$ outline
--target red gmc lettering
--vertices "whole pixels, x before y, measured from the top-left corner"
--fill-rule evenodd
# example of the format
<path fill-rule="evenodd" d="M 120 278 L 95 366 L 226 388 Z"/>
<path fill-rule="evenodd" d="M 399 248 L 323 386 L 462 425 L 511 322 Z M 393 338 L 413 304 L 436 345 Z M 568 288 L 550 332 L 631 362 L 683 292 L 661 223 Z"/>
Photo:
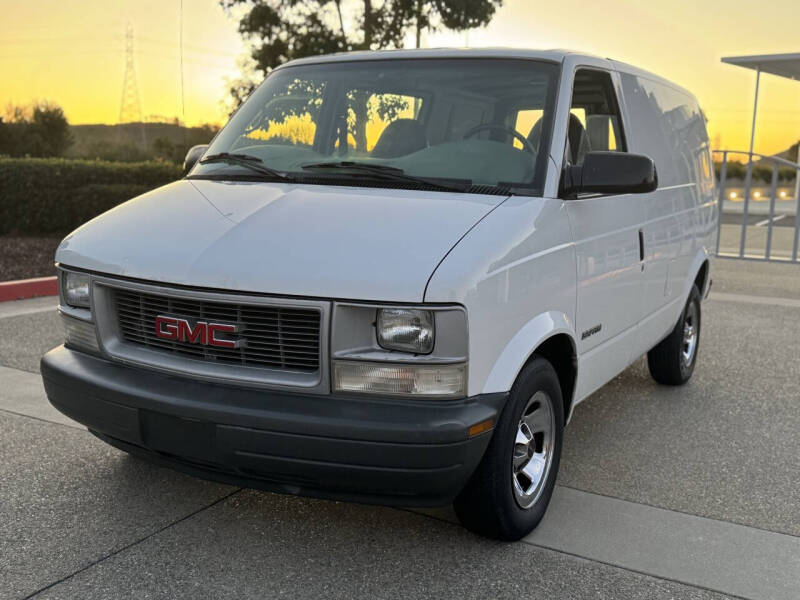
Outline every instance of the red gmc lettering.
<path fill-rule="evenodd" d="M 205 345 L 209 344 L 208 333 L 207 329 L 208 327 L 206 322 L 197 322 L 193 329 L 186 319 L 178 319 L 178 340 L 191 343 L 199 343 Z"/>
<path fill-rule="evenodd" d="M 178 340 L 178 334 L 177 319 L 169 317 L 157 316 L 155 322 L 156 335 L 160 338 L 171 340 Z"/>
<path fill-rule="evenodd" d="M 237 328 L 233 325 L 225 324 L 220 324 L 210 323 L 207 328 L 208 334 L 208 344 L 215 346 L 229 348 L 233 348 L 237 347 L 237 342 L 230 340 L 218 339 L 215 337 L 217 332 L 228 333 L 235 333 Z"/>
<path fill-rule="evenodd" d="M 160 315 L 155 318 L 155 332 L 158 338 L 170 340 L 229 348 L 236 348 L 239 344 L 233 340 L 219 339 L 217 333 L 234 333 L 238 330 L 234 324 L 208 323 L 200 320 L 193 325 L 187 320 L 179 318 Z"/>

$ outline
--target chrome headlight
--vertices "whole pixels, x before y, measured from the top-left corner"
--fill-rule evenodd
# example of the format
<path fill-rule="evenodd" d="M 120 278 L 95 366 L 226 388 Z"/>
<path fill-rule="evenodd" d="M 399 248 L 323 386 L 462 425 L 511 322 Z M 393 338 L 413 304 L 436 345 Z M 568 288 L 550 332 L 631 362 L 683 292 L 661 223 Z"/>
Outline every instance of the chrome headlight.
<path fill-rule="evenodd" d="M 61 270 L 60 275 L 60 303 L 59 310 L 65 333 L 65 342 L 68 347 L 92 353 L 99 353 L 99 348 L 96 329 L 90 306 L 90 276 L 84 273 Z"/>
<path fill-rule="evenodd" d="M 342 393 L 433 398 L 463 398 L 467 392 L 468 348 L 467 316 L 464 308 L 458 305 L 426 307 L 377 306 L 373 304 L 336 302 L 333 309 L 331 337 L 331 391 Z"/>
<path fill-rule="evenodd" d="M 66 271 L 63 275 L 62 281 L 63 289 L 62 291 L 64 300 L 67 305 L 78 308 L 90 308 L 90 302 L 89 296 L 90 278 L 88 274 Z"/>
<path fill-rule="evenodd" d="M 408 309 L 400 308 L 387 308 L 378 310 L 377 321 L 377 336 L 379 345 L 384 349 L 421 354 L 429 354 L 433 351 L 435 330 L 434 319 L 434 313 L 429 310 Z"/>

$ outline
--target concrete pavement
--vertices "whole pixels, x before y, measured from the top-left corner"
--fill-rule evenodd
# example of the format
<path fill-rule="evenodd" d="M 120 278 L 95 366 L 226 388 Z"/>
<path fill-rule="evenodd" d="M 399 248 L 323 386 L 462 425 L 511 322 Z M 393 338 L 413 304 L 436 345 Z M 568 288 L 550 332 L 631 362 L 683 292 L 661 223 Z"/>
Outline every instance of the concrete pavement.
<path fill-rule="evenodd" d="M 523 542 L 508 545 L 482 540 L 453 524 L 451 510 L 409 511 L 281 496 L 209 483 L 149 465 L 110 448 L 48 407 L 36 372 L 39 355 L 62 338 L 57 316 L 43 303 L 0 308 L 0 365 L 0 403 L 0 598 L 203 597 L 413 597 L 468 598 L 538 596 L 557 598 L 800 598 L 800 461 L 797 456 L 800 307 L 800 267 L 718 261 L 712 297 L 705 305 L 699 364 L 691 383 L 681 388 L 664 388 L 652 382 L 641 360 L 578 407 L 566 434 L 559 485 L 543 525 Z"/>

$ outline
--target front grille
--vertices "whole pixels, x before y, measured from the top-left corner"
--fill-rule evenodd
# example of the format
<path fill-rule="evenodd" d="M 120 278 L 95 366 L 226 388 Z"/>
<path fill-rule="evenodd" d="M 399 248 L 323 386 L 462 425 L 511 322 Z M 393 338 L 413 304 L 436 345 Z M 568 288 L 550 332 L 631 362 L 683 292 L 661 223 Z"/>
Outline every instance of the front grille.
<path fill-rule="evenodd" d="M 190 299 L 118 289 L 112 291 L 121 341 L 128 343 L 201 361 L 267 369 L 275 369 L 309 373 L 319 370 L 321 312 L 317 310 L 291 307 L 245 304 Z M 195 321 L 211 321 L 237 325 L 236 339 L 240 341 L 238 348 L 227 348 L 159 338 L 156 334 L 155 321 L 157 316 L 169 316 Z"/>

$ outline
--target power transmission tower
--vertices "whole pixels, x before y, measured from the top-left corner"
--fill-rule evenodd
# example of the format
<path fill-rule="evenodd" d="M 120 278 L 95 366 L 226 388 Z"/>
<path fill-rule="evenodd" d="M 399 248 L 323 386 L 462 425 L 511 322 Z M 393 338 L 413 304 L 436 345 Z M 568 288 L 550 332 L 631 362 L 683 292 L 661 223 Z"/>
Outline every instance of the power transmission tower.
<path fill-rule="evenodd" d="M 125 66 L 122 95 L 119 119 L 119 123 L 138 123 L 140 132 L 142 146 L 146 148 L 145 132 L 142 117 L 142 113 L 135 72 L 134 61 L 134 36 L 132 24 L 127 22 L 125 40 Z"/>

